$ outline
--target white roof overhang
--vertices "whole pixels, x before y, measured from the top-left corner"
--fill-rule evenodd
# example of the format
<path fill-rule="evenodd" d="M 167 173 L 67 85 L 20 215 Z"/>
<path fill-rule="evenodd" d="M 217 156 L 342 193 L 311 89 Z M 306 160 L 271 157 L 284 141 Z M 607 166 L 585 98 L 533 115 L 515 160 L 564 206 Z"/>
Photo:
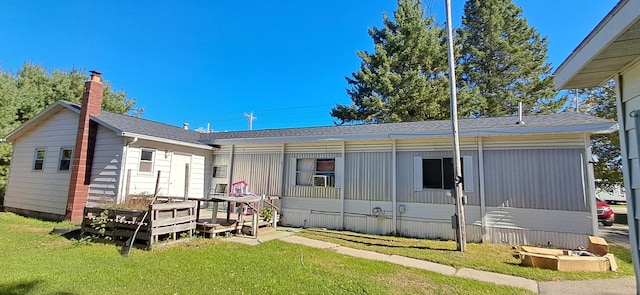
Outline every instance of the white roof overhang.
<path fill-rule="evenodd" d="M 555 89 L 572 89 L 589 88 L 604 85 L 617 74 L 621 72 L 624 68 L 640 60 L 640 0 L 621 0 L 565 60 L 554 73 Z"/>

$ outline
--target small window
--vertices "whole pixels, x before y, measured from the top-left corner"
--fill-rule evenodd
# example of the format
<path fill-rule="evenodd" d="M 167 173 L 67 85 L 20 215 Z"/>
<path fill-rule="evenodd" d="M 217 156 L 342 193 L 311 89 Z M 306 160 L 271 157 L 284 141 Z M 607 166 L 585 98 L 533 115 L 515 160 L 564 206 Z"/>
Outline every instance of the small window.
<path fill-rule="evenodd" d="M 149 172 L 149 173 L 153 172 L 153 168 L 154 152 L 153 150 L 143 150 L 145 149 L 141 150 L 141 154 L 139 166 L 139 172 Z"/>
<path fill-rule="evenodd" d="M 212 177 L 217 178 L 226 178 L 227 174 L 227 166 L 223 165 L 217 165 L 219 166 L 214 166 L 213 169 Z"/>
<path fill-rule="evenodd" d="M 453 164 L 453 158 L 443 158 L 437 159 L 422 159 L 422 178 L 423 188 L 438 189 L 454 189 Z M 459 174 L 464 175 L 463 166 L 463 159 L 461 159 L 461 170 Z"/>
<path fill-rule="evenodd" d="M 61 171 L 69 171 L 70 169 L 72 158 L 72 149 L 68 148 L 62 148 L 60 152 L 60 157 L 58 170 Z"/>
<path fill-rule="evenodd" d="M 43 169 L 44 162 L 45 156 L 45 149 L 36 149 L 34 159 L 33 170 L 42 171 Z"/>
<path fill-rule="evenodd" d="M 314 186 L 335 187 L 335 159 L 297 159 L 296 166 L 296 185 L 309 186 Z"/>

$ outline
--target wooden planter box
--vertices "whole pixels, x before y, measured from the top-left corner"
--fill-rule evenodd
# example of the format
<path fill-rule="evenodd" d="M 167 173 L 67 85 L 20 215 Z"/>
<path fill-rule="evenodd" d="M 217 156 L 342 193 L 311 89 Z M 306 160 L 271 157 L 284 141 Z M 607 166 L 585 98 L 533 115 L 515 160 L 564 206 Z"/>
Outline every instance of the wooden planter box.
<path fill-rule="evenodd" d="M 143 222 L 132 245 L 139 248 L 152 249 L 160 245 L 170 244 L 182 240 L 187 240 L 183 237 L 193 237 L 196 226 L 196 202 L 191 201 L 184 202 L 162 203 L 150 205 L 147 215 L 143 220 L 146 210 L 117 209 L 101 207 L 92 207 L 88 206 L 84 208 L 84 216 L 82 224 L 83 236 L 95 236 L 98 240 L 111 241 L 118 245 L 124 245 L 126 241 L 132 237 L 139 224 Z"/>

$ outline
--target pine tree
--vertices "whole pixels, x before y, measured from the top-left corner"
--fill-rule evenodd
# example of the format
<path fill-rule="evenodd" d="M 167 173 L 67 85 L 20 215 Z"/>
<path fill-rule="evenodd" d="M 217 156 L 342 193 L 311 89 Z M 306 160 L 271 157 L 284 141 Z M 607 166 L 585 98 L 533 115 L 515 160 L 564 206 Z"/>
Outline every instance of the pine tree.
<path fill-rule="evenodd" d="M 340 120 L 339 124 L 350 123 L 375 123 L 413 121 L 448 118 L 449 114 L 449 100 L 447 70 L 447 54 L 444 31 L 435 21 L 433 16 L 425 17 L 425 10 L 421 5 L 421 1 L 405 0 L 398 0 L 398 7 L 391 19 L 383 13 L 384 28 L 371 28 L 368 33 L 374 41 L 375 49 L 374 53 L 358 51 L 357 55 L 362 59 L 360 69 L 345 79 L 351 88 L 346 90 L 352 101 L 350 106 L 337 104 L 330 114 Z"/>
<path fill-rule="evenodd" d="M 474 91 L 475 95 L 462 96 L 460 102 L 460 116 L 499 116 L 517 113 L 518 102 L 523 102 L 526 113 L 542 113 L 557 112 L 565 102 L 554 99 L 556 93 L 553 89 L 553 80 L 550 74 L 551 66 L 547 61 L 547 39 L 540 36 L 534 28 L 530 27 L 522 15 L 522 9 L 510 0 L 467 0 L 464 7 L 464 14 L 461 28 L 457 30 L 461 49 L 460 65 L 461 69 L 460 85 Z"/>

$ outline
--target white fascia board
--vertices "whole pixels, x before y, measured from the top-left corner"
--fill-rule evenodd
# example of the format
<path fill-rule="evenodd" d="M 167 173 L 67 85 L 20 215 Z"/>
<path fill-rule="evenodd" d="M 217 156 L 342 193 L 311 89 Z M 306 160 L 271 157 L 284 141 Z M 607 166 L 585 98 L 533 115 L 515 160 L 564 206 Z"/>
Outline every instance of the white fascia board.
<path fill-rule="evenodd" d="M 181 141 L 162 138 L 152 136 L 144 135 L 133 133 L 126 132 L 122 132 L 118 135 L 125 137 L 136 138 L 152 141 L 164 143 L 175 145 L 190 147 L 195 148 L 208 150 L 212 150 L 215 148 L 210 145 L 190 143 Z"/>
<path fill-rule="evenodd" d="M 604 50 L 608 46 L 612 43 L 633 24 L 637 21 L 640 16 L 637 11 L 640 11 L 640 0 L 623 0 L 614 7 L 593 30 L 563 62 L 554 74 L 554 85 L 556 89 L 565 89 L 572 79 Z M 607 73 L 602 79 L 601 84 L 612 76 Z"/>
<path fill-rule="evenodd" d="M 252 138 L 222 139 L 212 140 L 207 143 L 212 144 L 221 145 L 232 144 L 247 144 L 293 142 L 310 142 L 333 141 L 352 141 L 361 140 L 394 139 L 429 138 L 448 137 L 452 135 L 452 131 L 448 130 L 439 130 L 426 133 L 380 134 L 369 134 L 334 136 L 314 136 L 292 137 L 274 137 Z M 460 130 L 459 135 L 465 137 L 500 135 L 536 134 L 547 133 L 575 133 L 604 134 L 618 131 L 618 123 L 604 123 L 602 124 L 563 126 L 541 127 L 528 127 L 524 125 L 512 128 L 473 130 Z"/>
<path fill-rule="evenodd" d="M 38 114 L 33 117 L 22 124 L 20 126 L 9 133 L 3 138 L 0 141 L 7 141 L 12 142 L 14 138 L 24 130 L 29 130 L 29 126 L 31 126 L 35 123 L 43 119 L 50 117 L 52 110 L 63 107 L 75 113 L 79 114 L 79 109 L 73 108 L 68 105 L 63 101 L 57 101 Z"/>

